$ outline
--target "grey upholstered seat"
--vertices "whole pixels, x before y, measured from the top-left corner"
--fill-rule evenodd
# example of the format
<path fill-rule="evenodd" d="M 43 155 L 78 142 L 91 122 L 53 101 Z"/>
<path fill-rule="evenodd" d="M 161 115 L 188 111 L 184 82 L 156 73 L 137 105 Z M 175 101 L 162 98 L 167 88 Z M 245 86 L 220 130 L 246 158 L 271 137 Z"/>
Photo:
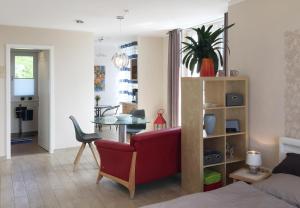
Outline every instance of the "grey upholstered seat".
<path fill-rule="evenodd" d="M 101 136 L 97 133 L 90 133 L 88 134 L 83 132 L 80 127 L 77 121 L 74 116 L 72 116 L 68 117 L 72 120 L 74 127 L 76 136 L 76 140 L 80 142 L 89 143 L 94 141 L 98 139 L 101 139 Z"/>

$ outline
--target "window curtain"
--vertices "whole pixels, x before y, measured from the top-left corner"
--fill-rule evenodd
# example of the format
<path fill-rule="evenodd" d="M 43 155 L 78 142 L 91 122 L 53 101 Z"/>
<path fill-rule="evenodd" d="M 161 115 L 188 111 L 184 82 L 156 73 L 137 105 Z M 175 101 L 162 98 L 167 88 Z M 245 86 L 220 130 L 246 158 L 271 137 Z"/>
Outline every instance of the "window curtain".
<path fill-rule="evenodd" d="M 180 103 L 180 81 L 181 73 L 180 75 L 181 61 L 181 55 L 180 51 L 181 47 L 181 31 L 180 29 L 176 29 L 169 32 L 168 60 L 168 91 L 169 99 L 168 97 L 169 111 L 168 113 L 169 117 L 169 121 L 170 127 L 175 127 L 179 125 L 179 121 L 180 117 L 179 113 Z"/>

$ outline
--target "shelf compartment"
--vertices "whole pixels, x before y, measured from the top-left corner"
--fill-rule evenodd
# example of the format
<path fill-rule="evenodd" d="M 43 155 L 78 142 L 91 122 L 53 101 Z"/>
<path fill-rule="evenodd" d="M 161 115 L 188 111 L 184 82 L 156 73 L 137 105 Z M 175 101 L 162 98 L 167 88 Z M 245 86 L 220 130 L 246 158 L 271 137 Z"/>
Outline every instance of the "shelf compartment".
<path fill-rule="evenodd" d="M 246 103 L 246 95 L 245 97 L 246 93 L 246 80 L 230 80 L 226 81 L 226 93 L 237 93 L 243 95 L 244 101 L 244 106 Z"/>
<path fill-rule="evenodd" d="M 225 164 L 217 164 L 213 166 L 206 167 L 203 169 L 208 169 L 216 171 L 220 173 L 221 173 L 222 177 L 222 179 L 223 187 L 226 183 L 226 175 L 225 168 Z"/>
<path fill-rule="evenodd" d="M 204 150 L 209 150 L 216 151 L 220 152 L 223 158 L 222 157 L 222 161 L 216 163 L 204 165 L 205 167 L 209 167 L 218 165 L 223 164 L 224 164 L 225 158 L 226 160 L 225 153 L 225 137 L 217 137 L 215 138 L 205 139 L 203 142 Z M 203 151 L 203 157 L 204 159 L 204 155 L 205 151 Z M 204 164 L 204 160 L 203 163 Z"/>
<path fill-rule="evenodd" d="M 204 124 L 204 115 L 207 114 L 214 114 L 216 117 L 216 124 L 215 129 L 213 133 L 214 134 L 207 135 L 205 130 L 203 131 L 203 135 L 205 138 L 210 137 L 216 137 L 216 135 L 223 135 L 225 134 L 225 130 L 224 126 L 225 126 L 224 120 L 225 114 L 224 115 L 225 111 L 224 109 L 207 109 L 203 110 L 203 126 Z"/>
<path fill-rule="evenodd" d="M 213 104 L 217 106 L 215 107 L 224 107 L 225 105 L 225 84 L 224 80 L 220 80 L 216 81 L 217 80 L 212 81 L 208 81 L 207 80 L 203 81 L 203 89 L 204 93 L 203 98 L 203 106 L 205 106 L 205 103 Z"/>
<path fill-rule="evenodd" d="M 233 148 L 233 158 L 230 158 L 230 155 L 227 151 L 226 154 L 226 163 L 232 163 L 242 161 L 244 161 L 246 156 L 246 138 L 245 140 L 246 135 L 244 135 L 246 134 L 240 135 L 228 136 L 226 138 L 226 146 L 227 144 Z"/>
<path fill-rule="evenodd" d="M 240 132 L 234 132 L 232 133 L 230 132 L 226 134 L 236 134 L 247 131 L 246 130 L 246 116 L 245 109 L 243 108 L 228 108 L 230 109 L 226 109 L 226 120 L 235 119 L 239 120 L 240 126 Z"/>

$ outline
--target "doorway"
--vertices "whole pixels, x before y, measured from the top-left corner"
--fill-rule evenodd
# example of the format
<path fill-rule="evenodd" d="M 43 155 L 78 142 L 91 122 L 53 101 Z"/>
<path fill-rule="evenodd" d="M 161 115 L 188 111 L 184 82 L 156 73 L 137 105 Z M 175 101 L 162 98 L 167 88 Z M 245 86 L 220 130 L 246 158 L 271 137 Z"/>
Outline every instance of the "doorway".
<path fill-rule="evenodd" d="M 53 123 L 54 119 L 52 114 L 54 105 L 53 96 L 53 48 L 45 46 L 33 46 L 7 45 L 6 56 L 6 101 L 6 125 L 7 123 L 6 134 L 7 138 L 6 143 L 6 156 L 8 159 L 15 155 L 33 154 L 46 152 L 53 153 L 53 135 L 54 127 Z"/>

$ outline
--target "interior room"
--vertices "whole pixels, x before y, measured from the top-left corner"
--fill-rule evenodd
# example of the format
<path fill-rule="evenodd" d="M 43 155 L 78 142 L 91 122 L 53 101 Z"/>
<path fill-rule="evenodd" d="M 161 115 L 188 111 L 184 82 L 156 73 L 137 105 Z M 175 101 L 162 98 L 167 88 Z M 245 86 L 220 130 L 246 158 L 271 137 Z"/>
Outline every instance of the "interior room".
<path fill-rule="evenodd" d="M 143 1 L 139 0 L 89 1 L 52 0 L 36 1 L 0 0 L 0 97 L 0 199 L 0 208 L 18 207 L 94 208 L 213 208 L 217 207 L 230 208 L 293 208 L 300 207 L 300 126 L 299 95 L 300 65 L 300 2 L 296 0 L 187 0 Z"/>
<path fill-rule="evenodd" d="M 10 50 L 11 67 L 11 83 L 10 92 L 6 92 L 11 94 L 11 138 L 10 136 L 11 144 L 11 156 L 40 153 L 49 151 L 50 138 L 48 128 L 50 118 L 48 113 L 49 111 L 49 86 L 50 82 L 49 75 L 49 65 L 50 61 L 49 50 L 14 49 L 16 48 Z"/>

